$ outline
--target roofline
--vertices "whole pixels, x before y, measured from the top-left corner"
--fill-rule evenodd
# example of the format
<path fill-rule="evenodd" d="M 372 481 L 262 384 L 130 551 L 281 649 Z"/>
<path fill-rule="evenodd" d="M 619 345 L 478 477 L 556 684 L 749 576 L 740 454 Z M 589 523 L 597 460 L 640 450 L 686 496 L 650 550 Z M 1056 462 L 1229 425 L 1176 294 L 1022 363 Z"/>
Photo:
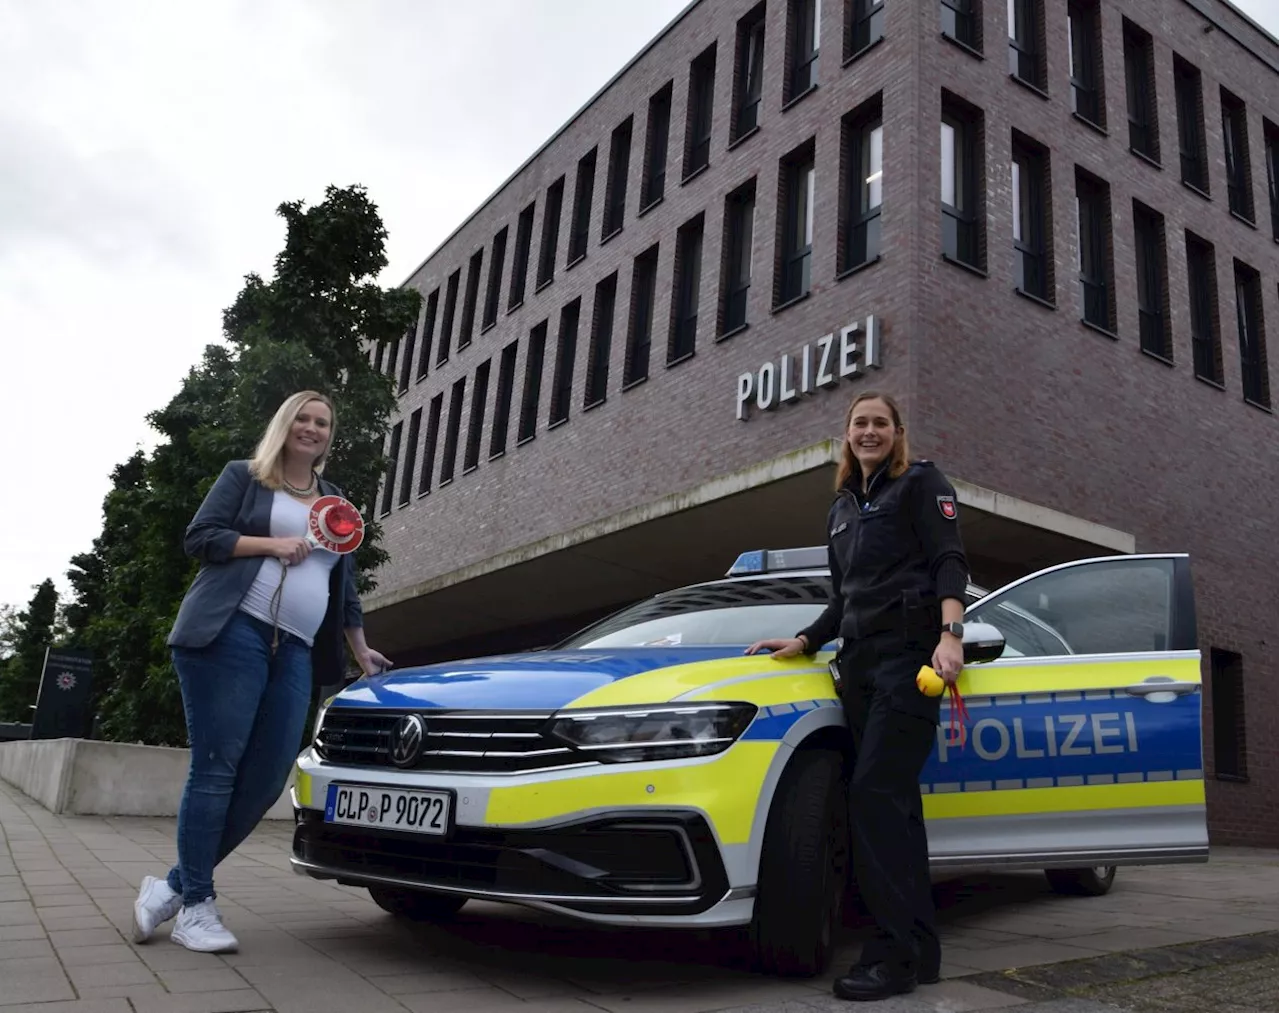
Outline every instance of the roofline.
<path fill-rule="evenodd" d="M 1228 7 L 1270 41 L 1280 46 L 1280 40 L 1274 35 L 1264 26 L 1231 0 L 1221 0 L 1224 5 Z"/>
<path fill-rule="evenodd" d="M 1264 54 L 1218 17 L 1212 9 L 1214 0 L 1183 0 L 1184 4 L 1192 8 L 1246 52 L 1274 72 L 1280 71 L 1280 63 L 1275 55 L 1270 53 Z M 1230 0 L 1215 0 L 1235 14 L 1271 45 L 1280 46 L 1280 41 L 1259 23 Z"/>
<path fill-rule="evenodd" d="M 616 83 L 686 17 L 703 0 L 691 0 L 688 4 L 596 92 L 559 128 L 522 163 L 414 268 L 399 287 L 406 287 L 421 270 L 526 169 L 563 134 Z"/>

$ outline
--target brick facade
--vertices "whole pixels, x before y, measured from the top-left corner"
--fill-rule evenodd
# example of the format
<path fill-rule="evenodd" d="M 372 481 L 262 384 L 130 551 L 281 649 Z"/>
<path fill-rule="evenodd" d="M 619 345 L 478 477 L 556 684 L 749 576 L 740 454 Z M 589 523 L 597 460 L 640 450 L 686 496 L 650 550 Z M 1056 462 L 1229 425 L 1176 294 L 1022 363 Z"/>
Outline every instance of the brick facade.
<path fill-rule="evenodd" d="M 1022 86 L 1008 74 L 1006 3 L 977 0 L 981 56 L 941 36 L 936 3 L 885 3 L 883 40 L 849 61 L 846 26 L 856 0 L 822 0 L 818 87 L 783 108 L 789 2 L 767 0 L 760 129 L 730 145 L 738 21 L 761 5 L 755 0 L 700 0 L 682 15 L 445 242 L 408 280 L 425 297 L 440 289 L 434 335 L 415 334 L 415 359 L 431 340 L 428 374 L 411 362 L 399 420 L 422 408 L 424 441 L 431 398 L 444 392 L 431 493 L 418 497 L 422 442 L 413 469 L 410 501 L 382 519 L 391 560 L 378 575 L 380 593 L 455 570 L 838 434 L 850 385 L 739 422 L 734 415 L 735 377 L 873 312 L 882 320 L 882 370 L 870 378 L 904 400 L 914 448 L 958 478 L 1135 534 L 1138 550 L 1187 550 L 1193 558 L 1207 684 L 1210 647 L 1242 654 L 1247 710 L 1247 781 L 1215 780 L 1211 687 L 1205 698 L 1205 745 L 1211 822 L 1216 842 L 1276 844 L 1277 429 L 1274 413 L 1243 401 L 1233 261 L 1260 272 L 1268 390 L 1276 393 L 1277 250 L 1271 227 L 1263 120 L 1277 123 L 1276 42 L 1218 0 L 1104 0 L 1099 28 L 1108 129 L 1104 135 L 1072 116 L 1066 0 L 1043 0 L 1047 94 Z M 980 111 L 982 273 L 971 272 L 940 257 L 939 128 L 944 90 Z M 881 259 L 839 279 L 843 116 L 879 96 L 884 125 Z M 1047 148 L 1051 177 L 1052 306 L 1016 295 L 1009 162 L 1014 130 Z M 775 312 L 781 159 L 812 141 L 816 161 L 810 296 Z M 1077 166 L 1109 185 L 1115 322 L 1112 336 L 1081 323 L 1075 193 Z M 1171 363 L 1139 350 L 1133 199 L 1164 215 Z M 745 329 L 717 342 L 726 195 L 755 179 L 752 277 Z M 1214 244 L 1223 387 L 1197 379 L 1192 368 L 1185 230 Z M 1157 166 L 1129 151 L 1122 22 L 1125 18 L 1151 34 L 1160 159 Z M 704 215 L 696 353 L 668 368 L 677 229 Z M 1208 199 L 1181 183 L 1173 71 L 1175 53 L 1201 70 L 1210 188 Z M 635 258 L 657 244 L 658 264 L 648 380 L 622 390 Z M 716 45 L 711 165 L 683 183 L 691 62 Z M 1220 87 L 1244 101 L 1256 228 L 1229 213 Z M 483 250 L 478 305 L 484 306 L 495 234 L 507 228 L 497 323 L 456 347 L 472 256 Z M 584 410 L 596 284 L 618 273 L 606 400 Z M 665 197 L 641 214 L 649 98 L 672 84 Z M 568 421 L 548 428 L 562 307 L 582 299 Z M 611 135 L 633 116 L 623 229 L 602 241 Z M 531 329 L 545 320 L 548 334 L 535 438 L 516 445 Z M 566 267 L 580 158 L 597 147 L 587 256 Z M 506 453 L 489 458 L 500 354 L 518 341 Z M 535 291 L 547 190 L 564 176 L 554 281 Z M 525 299 L 514 311 L 507 306 L 520 212 L 536 201 Z M 454 383 L 467 378 L 455 480 L 441 487 L 437 478 Z M 462 469 L 477 368 L 491 362 L 479 465 Z M 452 335 L 440 334 L 448 277 L 463 270 Z M 441 340 L 450 341 L 448 362 L 436 365 Z"/>

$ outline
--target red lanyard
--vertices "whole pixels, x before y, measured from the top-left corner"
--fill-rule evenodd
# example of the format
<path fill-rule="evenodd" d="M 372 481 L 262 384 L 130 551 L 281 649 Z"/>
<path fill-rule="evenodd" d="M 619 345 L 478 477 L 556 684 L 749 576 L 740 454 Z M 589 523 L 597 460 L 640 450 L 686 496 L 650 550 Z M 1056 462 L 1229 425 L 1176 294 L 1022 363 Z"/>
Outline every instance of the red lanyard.
<path fill-rule="evenodd" d="M 969 719 L 967 708 L 956 684 L 952 682 L 946 684 L 946 689 L 950 699 L 948 735 L 947 746 L 959 744 L 962 751 L 967 737 L 966 730 L 966 725 Z"/>

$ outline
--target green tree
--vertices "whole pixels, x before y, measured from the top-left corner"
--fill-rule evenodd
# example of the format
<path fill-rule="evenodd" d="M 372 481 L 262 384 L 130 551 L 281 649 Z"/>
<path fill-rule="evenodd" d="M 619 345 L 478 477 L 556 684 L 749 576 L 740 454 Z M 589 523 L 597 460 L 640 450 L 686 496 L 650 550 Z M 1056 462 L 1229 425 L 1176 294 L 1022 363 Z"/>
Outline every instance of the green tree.
<path fill-rule="evenodd" d="M 32 709 L 36 702 L 46 651 L 53 641 L 58 613 L 58 595 L 51 578 L 38 585 L 26 609 L 18 613 L 9 633 L 12 643 L 12 654 L 6 661 L 0 680 L 0 719 L 25 723 L 31 721 Z"/>
<path fill-rule="evenodd" d="M 392 380 L 371 367 L 366 342 L 393 343 L 416 321 L 420 298 L 416 290 L 380 288 L 375 279 L 385 266 L 385 228 L 363 187 L 327 188 L 324 201 L 310 208 L 291 201 L 277 208 L 286 225 L 286 239 L 270 282 L 252 273 L 222 319 L 227 346 L 210 345 L 170 403 L 147 417 L 164 439 L 149 457 L 137 454 L 113 473 L 113 487 L 104 504 L 104 527 L 91 552 L 75 558 L 69 575 L 78 599 L 68 612 L 72 643 L 93 649 L 101 732 L 108 738 L 164 744 L 185 744 L 185 727 L 179 690 L 165 642 L 183 595 L 198 567 L 181 551 L 184 529 L 226 461 L 249 456 L 264 426 L 283 399 L 299 389 L 318 389 L 334 398 L 338 416 L 337 435 L 325 472 L 366 514 L 365 540 L 356 554 L 362 592 L 372 589 L 371 572 L 385 560 L 380 528 L 371 515 L 378 483 L 387 463 L 381 449 L 395 401 Z"/>

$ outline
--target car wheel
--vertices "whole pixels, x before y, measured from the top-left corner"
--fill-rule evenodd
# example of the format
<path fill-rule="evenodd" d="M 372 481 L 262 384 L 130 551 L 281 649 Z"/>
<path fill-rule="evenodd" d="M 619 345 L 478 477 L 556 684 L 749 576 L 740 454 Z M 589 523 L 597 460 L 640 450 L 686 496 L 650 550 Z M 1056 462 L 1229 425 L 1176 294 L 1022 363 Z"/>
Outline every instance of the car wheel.
<path fill-rule="evenodd" d="M 1109 892 L 1116 876 L 1116 865 L 1086 868 L 1066 869 L 1046 869 L 1045 874 L 1052 889 L 1057 893 L 1087 896 L 1100 896 Z"/>
<path fill-rule="evenodd" d="M 806 977 L 822 973 L 830 962 L 834 937 L 841 924 L 849 857 L 848 813 L 840 756 L 831 750 L 797 752 L 776 787 L 765 831 L 750 938 L 755 963 L 767 974 Z"/>
<path fill-rule="evenodd" d="M 369 887 L 369 893 L 376 904 L 389 913 L 416 921 L 439 921 L 448 919 L 457 913 L 467 901 L 467 897 L 385 887 Z"/>

